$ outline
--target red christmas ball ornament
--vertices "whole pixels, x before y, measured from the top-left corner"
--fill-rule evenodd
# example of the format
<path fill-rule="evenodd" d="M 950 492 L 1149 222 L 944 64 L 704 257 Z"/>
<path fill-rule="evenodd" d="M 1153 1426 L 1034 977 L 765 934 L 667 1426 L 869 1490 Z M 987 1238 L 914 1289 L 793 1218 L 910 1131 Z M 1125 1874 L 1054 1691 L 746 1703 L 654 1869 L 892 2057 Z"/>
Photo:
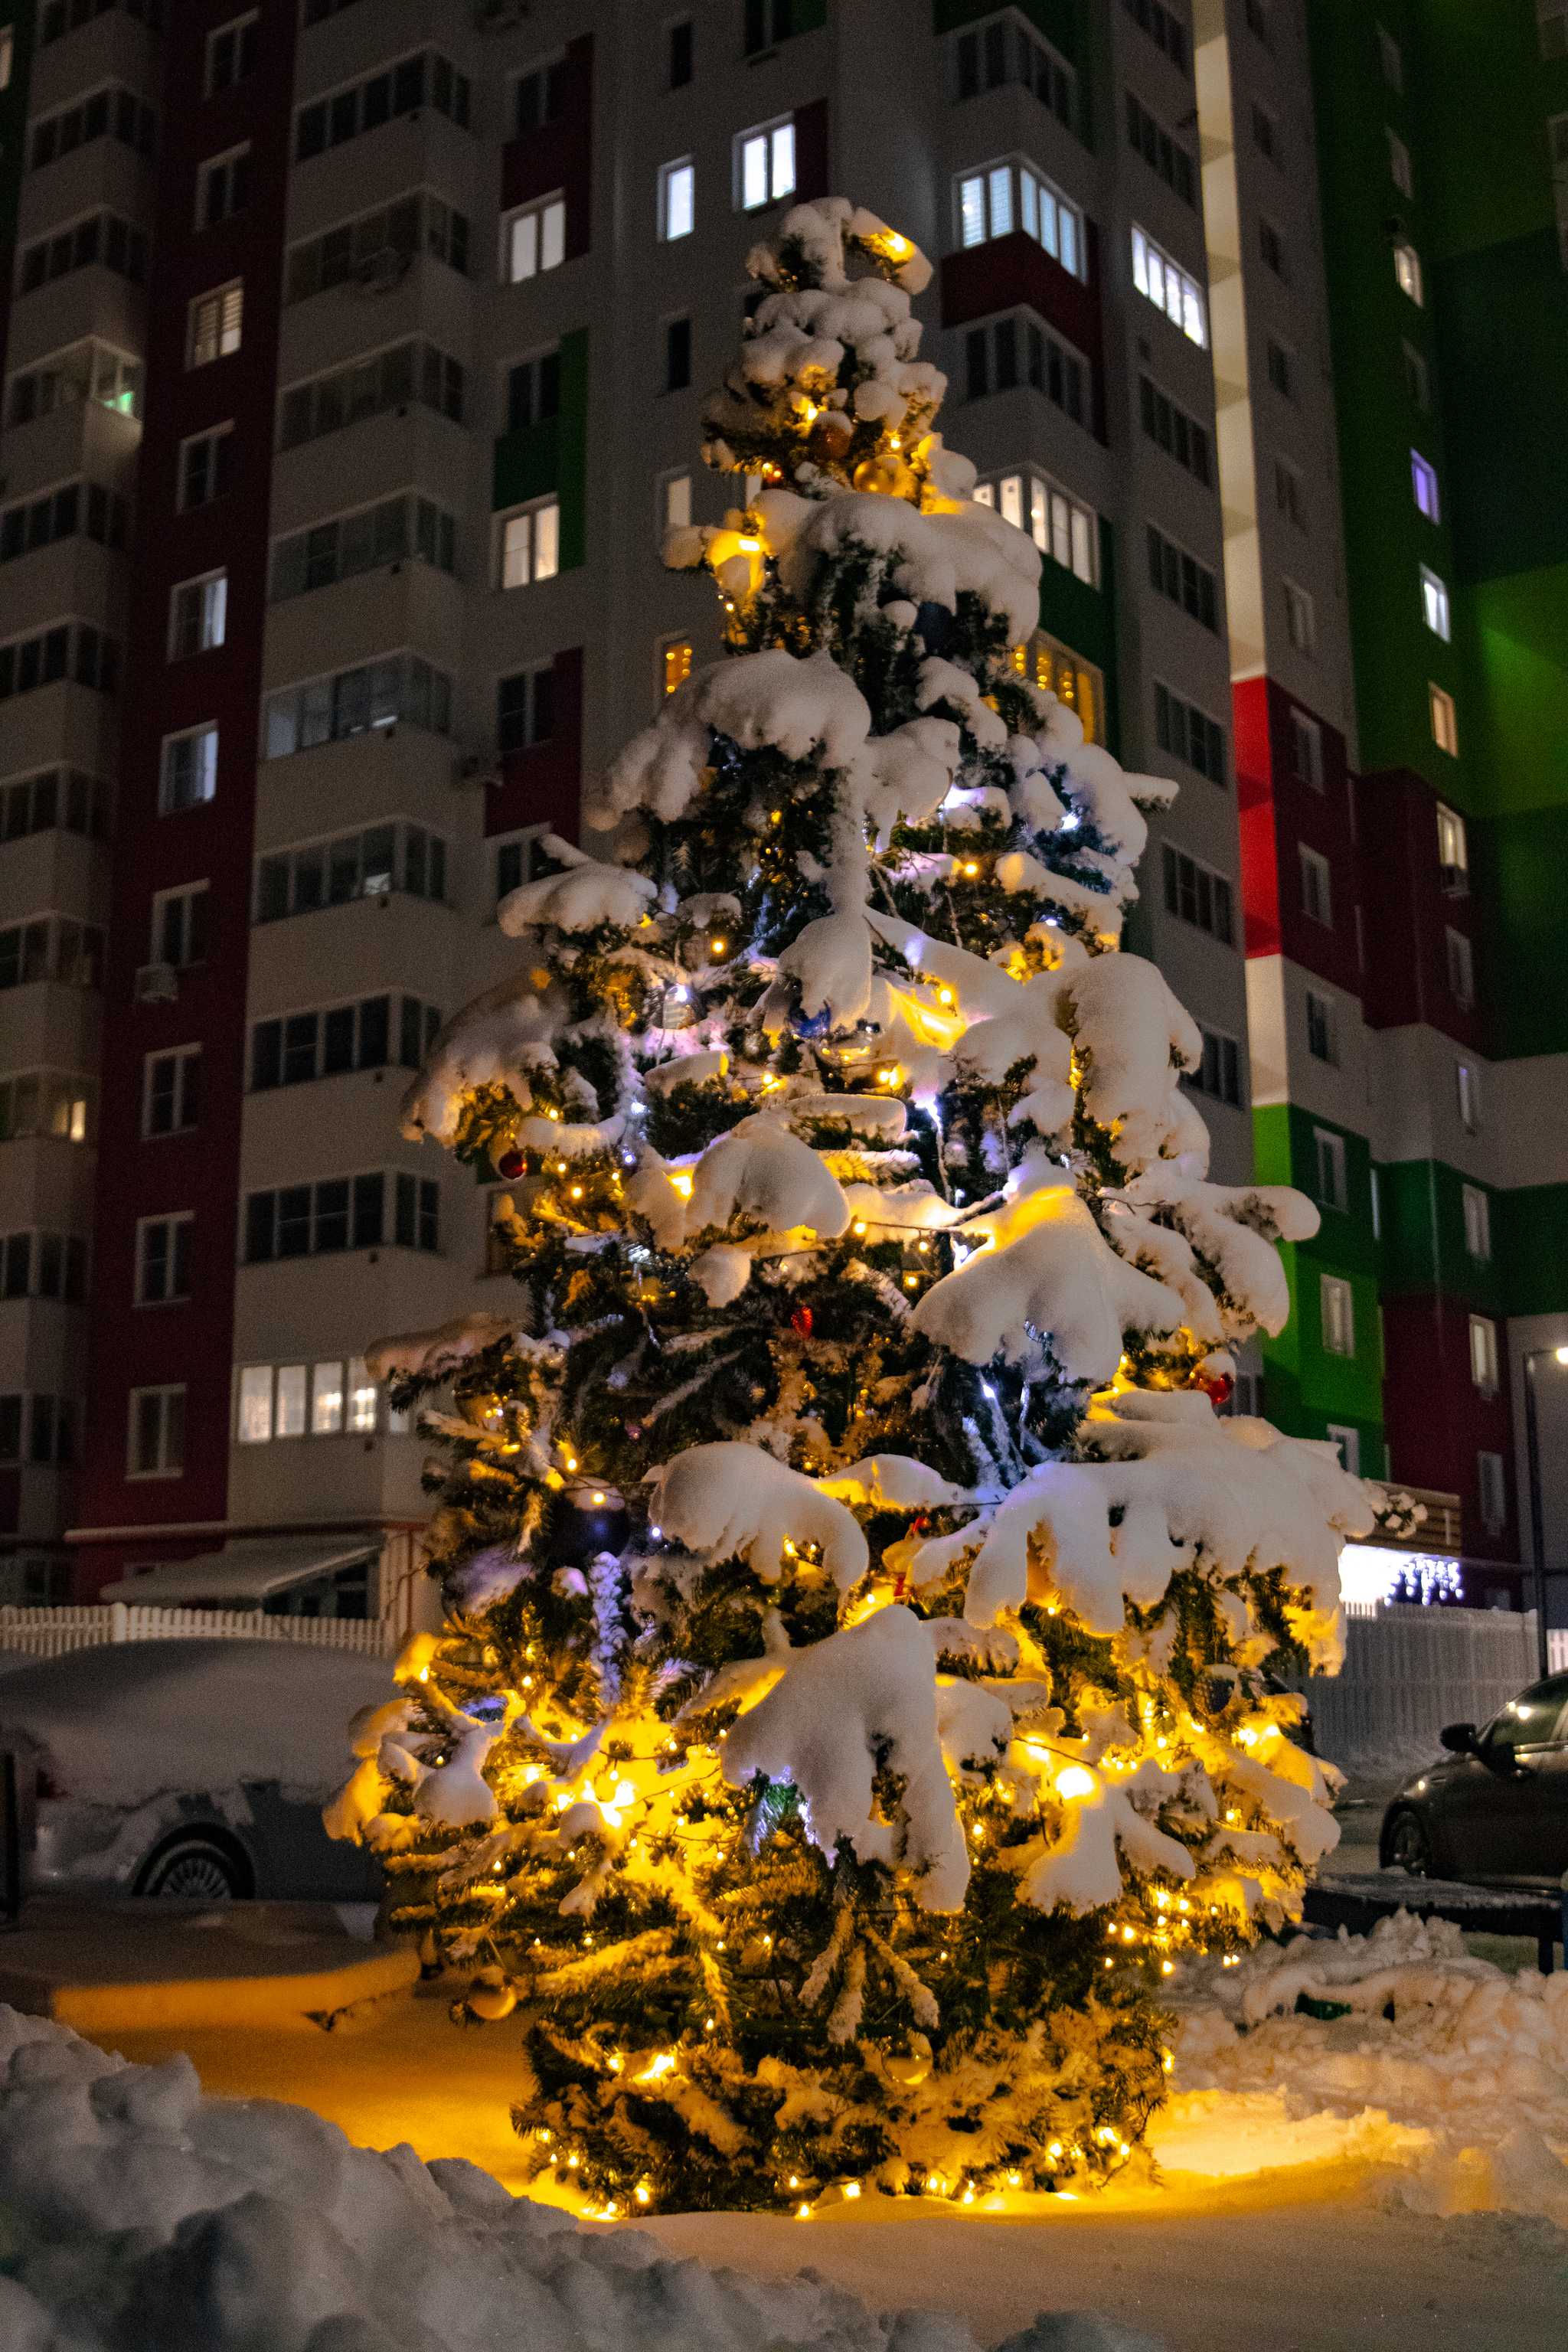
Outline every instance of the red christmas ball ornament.
<path fill-rule="evenodd" d="M 510 1181 L 523 1174 L 526 1169 L 526 1157 L 521 1150 L 512 1148 L 500 1154 L 496 1161 L 497 1170 L 501 1178 Z"/>
<path fill-rule="evenodd" d="M 791 1328 L 804 1339 L 809 1339 L 812 1333 L 814 1318 L 811 1307 L 803 1305 L 796 1308 L 791 1318 Z"/>
<path fill-rule="evenodd" d="M 1234 1391 L 1234 1378 L 1229 1373 L 1215 1373 L 1198 1376 L 1194 1385 L 1209 1397 L 1212 1405 L 1216 1412 L 1222 1410 L 1230 1401 Z"/>

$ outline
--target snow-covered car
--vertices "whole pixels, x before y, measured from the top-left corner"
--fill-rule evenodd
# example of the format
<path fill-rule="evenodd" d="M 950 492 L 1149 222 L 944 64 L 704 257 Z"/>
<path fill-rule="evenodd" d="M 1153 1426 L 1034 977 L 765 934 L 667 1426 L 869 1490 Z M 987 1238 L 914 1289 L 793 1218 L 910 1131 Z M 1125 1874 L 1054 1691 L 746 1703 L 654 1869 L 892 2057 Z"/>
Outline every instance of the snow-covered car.
<path fill-rule="evenodd" d="M 363 1849 L 328 1839 L 320 1809 L 341 1783 L 349 1756 L 349 1721 L 363 1706 L 384 1700 L 392 1687 L 386 1661 L 291 1643 L 191 1639 L 96 1646 L 21 1666 L 0 1676 L 0 1748 L 17 1756 L 25 1891 L 360 1901 L 380 1894 L 379 1867 Z"/>
<path fill-rule="evenodd" d="M 1381 1832 L 1380 1858 L 1384 1867 L 1401 1866 L 1414 1874 L 1491 1885 L 1558 1890 L 1568 1865 L 1568 1673 L 1558 1673 L 1526 1688 L 1481 1729 L 1468 1722 L 1447 1726 L 1439 1736 L 1447 1755 L 1405 1785 L 1386 1808 Z"/>

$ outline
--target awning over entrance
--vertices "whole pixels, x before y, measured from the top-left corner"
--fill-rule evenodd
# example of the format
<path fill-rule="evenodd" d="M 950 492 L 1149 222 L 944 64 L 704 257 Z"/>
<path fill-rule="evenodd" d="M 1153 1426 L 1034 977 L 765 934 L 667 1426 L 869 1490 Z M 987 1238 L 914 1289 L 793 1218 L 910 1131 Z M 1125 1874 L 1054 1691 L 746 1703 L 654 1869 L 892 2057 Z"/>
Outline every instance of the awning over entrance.
<path fill-rule="evenodd" d="M 218 1551 L 159 1565 L 148 1571 L 125 1577 L 104 1587 L 98 1598 L 106 1604 L 118 1601 L 132 1606 L 202 1606 L 239 1611 L 261 1609 L 268 1601 L 291 1589 L 380 1557 L 383 1539 L 379 1534 L 361 1532 L 341 1535 L 233 1539 Z"/>

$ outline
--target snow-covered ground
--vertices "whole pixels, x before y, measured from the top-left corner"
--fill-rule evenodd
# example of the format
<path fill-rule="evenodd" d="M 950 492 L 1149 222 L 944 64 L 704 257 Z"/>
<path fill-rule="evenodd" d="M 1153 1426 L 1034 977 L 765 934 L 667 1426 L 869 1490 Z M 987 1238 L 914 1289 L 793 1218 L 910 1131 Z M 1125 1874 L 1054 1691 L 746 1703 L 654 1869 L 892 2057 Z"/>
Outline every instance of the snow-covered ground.
<path fill-rule="evenodd" d="M 1153 2125 L 1150 2145 L 1164 2170 L 1235 2178 L 1270 2168 L 1351 2158 L 1395 2167 L 1402 2200 L 1414 2210 L 1445 2213 L 1486 2210 L 1538 2215 L 1568 2228 L 1568 1973 L 1508 1972 L 1468 1953 L 1458 1926 L 1399 1915 L 1381 1921 L 1368 1937 L 1297 1938 L 1285 1947 L 1265 1943 L 1231 1967 L 1217 1958 L 1187 1964 L 1178 1976 L 1173 2098 Z"/>
<path fill-rule="evenodd" d="M 594 2227 L 565 2205 L 515 2199 L 494 2173 L 511 2173 L 505 2112 L 516 2038 L 505 2029 L 454 2035 L 442 2000 L 380 2003 L 356 2033 L 204 2032 L 184 2035 L 207 2082 L 238 2096 L 205 2096 L 191 2055 L 132 2064 L 58 2025 L 0 2009 L 0 2343 L 3 2352 L 1532 2352 L 1568 2336 L 1568 1976 L 1513 1975 L 1468 1955 L 1457 1929 L 1401 1917 L 1366 1939 L 1314 1937 L 1186 1967 L 1177 1984 L 1172 2097 L 1150 2135 L 1159 2173 L 1137 2166 L 1100 2197 L 828 2203 L 805 2225 L 742 2213 L 664 2217 L 639 2231 Z M 381 2155 L 362 2142 L 411 2140 Z"/>

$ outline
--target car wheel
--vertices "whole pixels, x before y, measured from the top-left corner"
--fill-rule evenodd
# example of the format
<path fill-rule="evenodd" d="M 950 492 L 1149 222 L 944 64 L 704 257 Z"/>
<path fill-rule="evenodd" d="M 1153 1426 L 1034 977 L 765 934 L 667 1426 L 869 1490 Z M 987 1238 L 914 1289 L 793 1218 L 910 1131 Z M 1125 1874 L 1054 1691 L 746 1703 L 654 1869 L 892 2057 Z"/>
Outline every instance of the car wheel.
<path fill-rule="evenodd" d="M 145 1871 L 137 1892 L 147 1896 L 181 1897 L 209 1902 L 223 1902 L 246 1896 L 249 1892 L 248 1874 L 233 1853 L 209 1837 L 195 1834 L 175 1840 L 158 1854 Z"/>
<path fill-rule="evenodd" d="M 1426 1830 L 1417 1814 L 1405 1810 L 1395 1816 L 1388 1831 L 1386 1841 L 1386 1866 L 1402 1868 L 1414 1876 L 1429 1876 L 1434 1872 L 1431 1843 Z"/>

